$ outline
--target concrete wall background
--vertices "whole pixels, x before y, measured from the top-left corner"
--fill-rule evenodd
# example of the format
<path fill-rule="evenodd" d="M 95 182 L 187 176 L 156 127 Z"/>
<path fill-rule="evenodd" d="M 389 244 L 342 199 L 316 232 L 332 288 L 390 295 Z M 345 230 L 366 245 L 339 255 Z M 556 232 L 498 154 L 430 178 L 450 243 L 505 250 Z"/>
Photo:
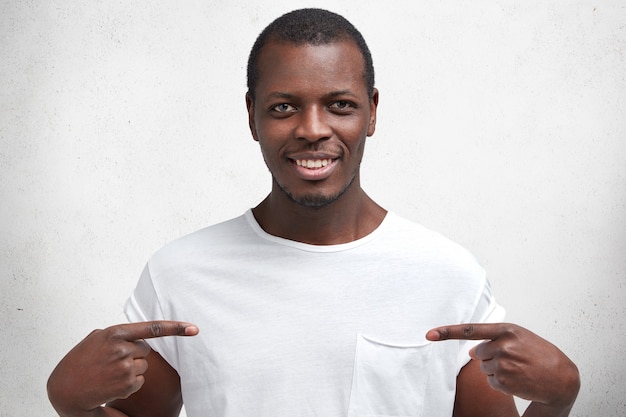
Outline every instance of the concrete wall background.
<path fill-rule="evenodd" d="M 59 359 L 92 329 L 124 321 L 122 307 L 148 257 L 163 244 L 183 234 L 233 216 L 256 204 L 269 190 L 270 178 L 248 130 L 244 104 L 246 56 L 257 34 L 270 20 L 293 8 L 316 5 L 344 14 L 362 31 L 373 52 L 381 98 L 377 134 L 369 141 L 362 178 L 368 192 L 388 209 L 440 231 L 472 250 L 488 271 L 498 299 L 508 309 L 509 318 L 558 344 L 580 367 L 584 383 L 573 416 L 626 416 L 626 325 L 626 7 L 621 0 L 536 2 L 436 2 L 317 1 L 231 2 L 1 1 L 0 6 L 0 349 L 0 417 L 54 416 L 45 394 L 45 380 Z"/>

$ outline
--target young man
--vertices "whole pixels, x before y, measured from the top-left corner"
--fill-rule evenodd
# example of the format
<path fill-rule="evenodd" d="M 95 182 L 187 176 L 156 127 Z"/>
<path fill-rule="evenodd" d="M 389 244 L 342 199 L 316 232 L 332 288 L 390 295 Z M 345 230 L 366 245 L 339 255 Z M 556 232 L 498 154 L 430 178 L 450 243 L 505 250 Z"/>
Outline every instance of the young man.
<path fill-rule="evenodd" d="M 270 194 L 258 206 L 235 219 L 196 232 L 168 245 L 150 260 L 125 310 L 132 323 L 92 332 L 61 361 L 48 381 L 50 401 L 62 416 L 177 416 L 184 401 L 188 416 L 334 416 L 518 416 L 511 394 L 532 400 L 524 416 L 567 416 L 580 387 L 576 366 L 553 345 L 519 326 L 492 323 L 503 319 L 482 270 L 468 252 L 433 232 L 402 219 L 379 206 L 361 188 L 359 170 L 367 137 L 375 132 L 378 97 L 370 53 L 360 33 L 342 17 L 322 10 L 304 9 L 280 17 L 263 31 L 250 54 L 246 100 L 252 136 L 259 144 L 273 181 Z"/>

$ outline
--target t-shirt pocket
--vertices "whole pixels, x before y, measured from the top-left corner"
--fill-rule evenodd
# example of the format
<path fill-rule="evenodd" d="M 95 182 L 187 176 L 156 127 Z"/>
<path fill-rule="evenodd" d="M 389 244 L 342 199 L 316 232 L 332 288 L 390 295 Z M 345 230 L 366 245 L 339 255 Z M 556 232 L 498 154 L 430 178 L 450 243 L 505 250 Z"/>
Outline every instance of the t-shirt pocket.
<path fill-rule="evenodd" d="M 431 352 L 432 343 L 427 342 L 417 345 L 394 345 L 371 339 L 359 333 L 357 340 L 354 371 L 348 413 L 348 417 L 421 417 L 424 406 L 425 389 L 428 376 L 428 364 Z"/>

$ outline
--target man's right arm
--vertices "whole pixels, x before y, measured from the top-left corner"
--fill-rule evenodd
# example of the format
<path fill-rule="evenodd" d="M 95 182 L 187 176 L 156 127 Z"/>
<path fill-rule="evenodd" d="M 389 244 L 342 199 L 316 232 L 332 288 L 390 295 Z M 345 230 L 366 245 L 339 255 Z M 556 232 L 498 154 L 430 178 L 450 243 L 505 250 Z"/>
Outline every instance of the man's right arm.
<path fill-rule="evenodd" d="M 139 417 L 143 416 L 166 417 L 177 416 L 182 403 L 178 373 L 157 353 L 151 351 L 148 345 L 143 339 L 166 336 L 192 336 L 198 333 L 197 327 L 192 324 L 172 321 L 157 321 L 153 322 L 125 324 L 94 331 L 69 352 L 61 361 L 52 373 L 48 381 L 48 395 L 53 406 L 62 417 Z M 110 406 L 102 407 L 106 402 Z"/>
<path fill-rule="evenodd" d="M 518 415 L 512 402 L 503 396 L 492 393 L 486 394 L 488 387 L 510 396 L 515 396 L 531 401 L 522 417 L 568 417 L 580 388 L 580 378 L 577 366 L 562 352 L 556 346 L 523 327 L 508 323 L 467 323 L 440 327 L 427 332 L 426 339 L 433 341 L 456 340 L 484 340 L 468 352 L 472 361 L 462 369 L 459 375 L 457 390 L 457 399 L 454 416 L 494 415 Z M 475 398 L 489 397 L 490 400 L 476 402 Z"/>

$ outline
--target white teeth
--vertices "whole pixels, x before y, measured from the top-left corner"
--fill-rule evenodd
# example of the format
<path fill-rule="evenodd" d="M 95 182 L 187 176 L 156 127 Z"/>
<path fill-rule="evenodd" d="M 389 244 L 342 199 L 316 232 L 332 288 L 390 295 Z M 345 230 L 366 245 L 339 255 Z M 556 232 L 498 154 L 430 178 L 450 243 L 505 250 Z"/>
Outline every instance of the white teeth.
<path fill-rule="evenodd" d="M 311 169 L 324 167 L 328 165 L 331 161 L 332 160 L 326 159 L 320 159 L 316 160 L 296 160 L 296 165 Z"/>

